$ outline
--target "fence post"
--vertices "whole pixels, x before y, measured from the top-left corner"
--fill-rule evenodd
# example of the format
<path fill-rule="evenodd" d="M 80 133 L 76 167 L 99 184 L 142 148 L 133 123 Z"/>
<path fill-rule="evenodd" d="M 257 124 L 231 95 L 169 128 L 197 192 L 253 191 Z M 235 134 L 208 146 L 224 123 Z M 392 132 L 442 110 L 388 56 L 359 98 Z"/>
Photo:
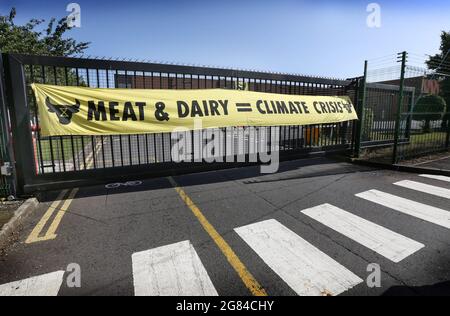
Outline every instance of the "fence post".
<path fill-rule="evenodd" d="M 395 129 L 394 144 L 392 159 L 392 164 L 396 164 L 398 160 L 398 151 L 400 131 L 401 118 L 403 101 L 404 97 L 404 91 L 405 77 L 406 65 L 407 53 L 406 51 L 402 53 L 399 53 L 399 58 L 401 55 L 401 64 L 400 85 L 399 90 L 398 107 L 396 117 Z"/>
<path fill-rule="evenodd" d="M 358 124 L 357 120 L 352 124 L 351 133 L 351 151 L 353 156 L 357 156 L 355 155 L 356 149 L 356 137 L 358 125 Z M 359 100 L 359 96 L 360 84 L 361 78 L 355 78 L 354 81 L 355 81 L 354 88 L 354 96 L 352 101 L 355 106 L 355 110 L 357 110 L 357 108 Z"/>
<path fill-rule="evenodd" d="M 363 134 L 362 130 L 364 126 L 364 114 L 366 102 L 367 75 L 368 73 L 368 62 L 366 59 L 364 69 L 364 75 L 363 80 L 360 91 L 358 91 L 358 108 L 359 120 L 357 124 L 356 136 L 355 153 L 355 157 L 358 158 L 360 157 L 361 147 L 362 140 Z"/>
<path fill-rule="evenodd" d="M 23 63 L 14 56 L 6 53 L 4 57 L 5 79 L 6 77 L 8 107 L 10 115 L 11 127 L 15 161 L 14 165 L 16 172 L 16 190 L 18 195 L 25 193 L 24 188 L 26 184 L 32 184 L 36 176 L 36 172 L 34 162 L 34 151 L 32 141 L 30 114 L 27 100 L 26 85 Z"/>
<path fill-rule="evenodd" d="M 447 118 L 447 127 L 446 144 L 446 149 L 450 149 L 450 111 L 449 114 L 448 112 L 446 116 Z"/>
<path fill-rule="evenodd" d="M 408 116 L 406 126 L 406 131 L 405 138 L 409 140 L 411 135 L 412 121 L 413 117 L 413 113 L 415 102 L 415 91 L 411 91 L 411 99 L 408 106 Z"/>
<path fill-rule="evenodd" d="M 11 195 L 15 196 L 16 192 L 15 173 L 13 166 L 12 160 L 14 156 L 13 152 L 12 143 L 10 135 L 10 128 L 9 124 L 7 107 L 6 102 L 6 88 L 4 80 L 5 76 L 3 65 L 2 53 L 0 51 L 0 133 L 1 139 L 0 158 L 3 165 L 6 163 L 10 163 L 10 168 L 13 170 L 9 170 L 10 175 L 2 175 L 3 179 L 1 184 L 5 186 L 4 193 L 5 196 Z"/>

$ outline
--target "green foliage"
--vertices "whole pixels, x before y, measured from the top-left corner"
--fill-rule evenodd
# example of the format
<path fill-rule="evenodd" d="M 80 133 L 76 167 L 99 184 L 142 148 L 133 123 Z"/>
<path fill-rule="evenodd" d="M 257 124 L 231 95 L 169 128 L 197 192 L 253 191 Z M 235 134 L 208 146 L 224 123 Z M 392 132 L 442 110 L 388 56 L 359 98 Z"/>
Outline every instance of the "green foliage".
<path fill-rule="evenodd" d="M 429 61 L 427 63 L 429 68 L 432 69 L 437 69 L 442 62 L 446 63 L 450 60 L 448 55 L 447 54 L 450 50 L 450 32 L 445 32 L 444 30 L 441 34 L 441 40 L 440 53 L 430 57 Z M 441 73 L 446 74 L 450 74 L 450 70 L 446 67 L 442 67 L 439 71 Z M 444 61 L 444 57 L 448 57 L 445 59 Z"/>
<path fill-rule="evenodd" d="M 65 36 L 70 29 L 67 25 L 65 17 L 56 22 L 56 18 L 52 18 L 47 25 L 44 24 L 45 20 L 41 19 L 32 19 L 23 25 L 19 25 L 15 24 L 16 12 L 15 8 L 12 8 L 9 14 L 4 16 L 0 15 L 0 49 L 1 53 L 15 53 L 31 55 L 58 56 L 70 56 L 81 53 L 88 48 L 90 43 L 84 42 L 78 42 L 72 38 Z M 30 67 L 25 66 L 25 74 L 28 85 L 33 82 L 44 83 L 59 85 L 76 85 L 78 80 L 80 85 L 85 85 L 83 78 L 78 78 L 75 72 L 71 69 L 67 70 L 62 68 L 57 68 L 56 72 L 51 66 L 44 69 L 40 67 L 34 67 L 32 74 Z M 32 118 L 37 111 L 32 95 L 32 91 L 28 87 L 27 92 L 29 96 Z M 45 70 L 45 83 L 43 80 L 44 77 L 43 70 Z"/>
<path fill-rule="evenodd" d="M 24 25 L 16 25 L 14 21 L 17 13 L 14 7 L 7 16 L 0 16 L 0 48 L 3 53 L 17 53 L 33 55 L 60 56 L 70 56 L 81 53 L 91 44 L 87 42 L 78 42 L 72 38 L 64 38 L 64 34 L 71 29 L 67 25 L 65 18 L 61 19 L 56 23 L 56 19 L 52 18 L 47 25 L 39 30 L 39 27 L 46 21 L 41 19 L 32 19 Z"/>
<path fill-rule="evenodd" d="M 446 109 L 446 101 L 442 97 L 434 95 L 427 95 L 419 98 L 414 108 L 414 119 L 419 120 L 424 120 L 428 118 L 431 120 L 437 120 L 441 119 Z"/>
<path fill-rule="evenodd" d="M 446 110 L 446 101 L 442 97 L 434 95 L 427 95 L 419 98 L 414 108 L 413 113 L 413 119 L 416 120 L 425 122 L 424 127 L 424 132 L 430 132 L 430 122 L 432 121 L 441 120 Z"/>
<path fill-rule="evenodd" d="M 429 68 L 436 71 L 440 64 L 444 65 L 438 69 L 438 72 L 444 75 L 440 86 L 441 91 L 440 95 L 444 98 L 447 104 L 450 104 L 450 49 L 450 32 L 443 31 L 441 34 L 441 40 L 440 53 L 430 57 L 429 61 L 427 63 Z M 450 119 L 450 115 L 446 115 L 443 121 L 443 128 L 446 128 L 447 123 Z M 450 111 L 448 108 L 447 111 Z"/>

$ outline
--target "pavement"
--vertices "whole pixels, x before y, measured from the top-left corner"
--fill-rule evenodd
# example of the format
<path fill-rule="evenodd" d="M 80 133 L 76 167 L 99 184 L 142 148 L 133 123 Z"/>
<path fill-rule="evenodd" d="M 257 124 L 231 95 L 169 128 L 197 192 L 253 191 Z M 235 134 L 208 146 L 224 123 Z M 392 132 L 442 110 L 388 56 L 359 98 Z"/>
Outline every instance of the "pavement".
<path fill-rule="evenodd" d="M 428 162 L 420 163 L 418 166 L 426 168 L 430 168 L 442 170 L 450 170 L 450 156 L 446 156 L 448 157 L 437 158 L 439 159 L 434 159 Z"/>
<path fill-rule="evenodd" d="M 283 163 L 278 174 L 260 175 L 258 167 L 252 167 L 132 182 L 109 187 L 101 186 L 86 187 L 60 192 L 49 192 L 42 196 L 39 208 L 24 224 L 17 242 L 11 245 L 0 258 L 0 295 L 33 294 L 68 296 L 77 295 L 209 295 L 234 296 L 267 295 L 271 296 L 318 295 L 450 295 L 450 179 L 374 169 L 331 160 L 325 157 Z"/>

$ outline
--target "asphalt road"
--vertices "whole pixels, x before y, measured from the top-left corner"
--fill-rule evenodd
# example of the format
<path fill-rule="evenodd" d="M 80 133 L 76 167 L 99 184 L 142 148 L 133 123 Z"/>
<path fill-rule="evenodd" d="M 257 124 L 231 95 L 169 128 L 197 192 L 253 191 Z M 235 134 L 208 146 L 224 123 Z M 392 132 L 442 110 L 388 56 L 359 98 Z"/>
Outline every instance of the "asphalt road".
<path fill-rule="evenodd" d="M 185 294 L 217 294 L 223 296 L 246 296 L 259 293 L 272 296 L 305 294 L 332 295 L 407 295 L 450 294 L 450 283 L 449 182 L 405 173 L 369 169 L 321 158 L 283 163 L 278 174 L 261 176 L 257 167 L 221 171 L 167 178 L 147 180 L 138 186 L 121 186 L 115 189 L 107 189 L 103 186 L 87 187 L 65 193 L 64 200 L 53 209 L 55 199 L 62 192 L 50 192 L 45 195 L 38 211 L 28 220 L 18 235 L 18 239 L 0 258 L 0 296 L 25 288 L 32 294 L 37 284 L 49 294 L 68 295 L 121 295 L 178 293 Z M 391 194 L 391 200 L 384 198 L 385 206 L 354 195 L 376 189 Z M 73 270 L 63 273 L 72 262 L 81 267 L 81 287 L 70 287 L 66 281 Z M 368 287 L 366 280 L 370 274 L 367 269 L 373 262 L 381 267 L 380 287 Z M 407 180 L 431 186 L 407 188 L 411 183 L 393 184 Z M 395 198 L 409 199 L 396 205 Z M 327 218 L 336 211 L 338 215 L 327 222 Z M 419 202 L 429 206 L 417 207 L 413 202 Z M 327 205 L 322 213 L 315 207 Z M 422 215 L 404 213 L 422 211 Z M 167 285 L 178 284 L 176 289 Z"/>

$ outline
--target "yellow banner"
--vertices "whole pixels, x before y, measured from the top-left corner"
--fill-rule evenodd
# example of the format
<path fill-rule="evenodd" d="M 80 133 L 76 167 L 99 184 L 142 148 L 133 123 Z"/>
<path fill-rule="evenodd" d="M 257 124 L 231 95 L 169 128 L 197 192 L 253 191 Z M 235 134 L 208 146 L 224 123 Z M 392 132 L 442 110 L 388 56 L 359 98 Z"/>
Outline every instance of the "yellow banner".
<path fill-rule="evenodd" d="M 33 84 L 32 87 L 36 97 L 39 113 L 41 132 L 42 136 L 83 135 L 107 135 L 161 133 L 171 132 L 180 127 L 190 130 L 198 128 L 194 122 L 200 119 L 202 128 L 230 127 L 235 126 L 274 126 L 307 125 L 348 121 L 357 119 L 354 107 L 348 97 L 338 96 L 302 96 L 219 89 L 195 90 L 155 90 L 133 89 L 110 89 L 60 86 Z"/>

